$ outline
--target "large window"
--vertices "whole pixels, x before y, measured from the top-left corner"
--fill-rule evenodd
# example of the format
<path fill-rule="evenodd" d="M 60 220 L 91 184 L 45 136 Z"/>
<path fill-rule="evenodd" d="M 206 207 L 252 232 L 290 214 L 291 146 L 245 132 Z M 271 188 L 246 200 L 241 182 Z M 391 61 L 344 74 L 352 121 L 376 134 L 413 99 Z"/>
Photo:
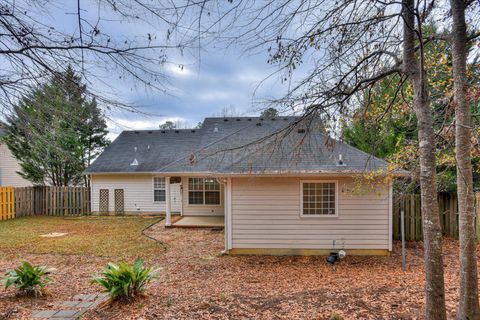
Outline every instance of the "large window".
<path fill-rule="evenodd" d="M 189 178 L 188 185 L 188 192 L 189 204 L 200 205 L 220 205 L 220 186 L 218 182 L 215 178 Z"/>
<path fill-rule="evenodd" d="M 301 181 L 301 197 L 302 201 L 301 210 L 301 216 L 335 216 L 338 214 L 337 209 L 337 181 Z"/>
<path fill-rule="evenodd" d="M 165 178 L 163 177 L 154 177 L 153 180 L 154 198 L 154 202 L 165 202 L 166 198 L 165 185 Z"/>

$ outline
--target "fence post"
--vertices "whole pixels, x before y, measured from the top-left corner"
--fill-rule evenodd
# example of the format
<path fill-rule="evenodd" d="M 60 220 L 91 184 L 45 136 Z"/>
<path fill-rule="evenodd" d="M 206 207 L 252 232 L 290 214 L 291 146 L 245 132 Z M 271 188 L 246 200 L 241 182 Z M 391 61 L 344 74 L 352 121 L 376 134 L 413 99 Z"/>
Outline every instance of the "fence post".
<path fill-rule="evenodd" d="M 405 228 L 404 224 L 405 220 L 404 216 L 404 212 L 405 211 L 401 210 L 401 215 L 400 220 L 401 226 L 401 234 L 402 252 L 402 270 L 404 271 L 406 270 L 406 266 L 405 247 Z"/>
<path fill-rule="evenodd" d="M 480 192 L 476 192 L 475 195 L 476 201 L 475 201 L 476 219 L 476 227 L 477 241 L 480 242 Z"/>

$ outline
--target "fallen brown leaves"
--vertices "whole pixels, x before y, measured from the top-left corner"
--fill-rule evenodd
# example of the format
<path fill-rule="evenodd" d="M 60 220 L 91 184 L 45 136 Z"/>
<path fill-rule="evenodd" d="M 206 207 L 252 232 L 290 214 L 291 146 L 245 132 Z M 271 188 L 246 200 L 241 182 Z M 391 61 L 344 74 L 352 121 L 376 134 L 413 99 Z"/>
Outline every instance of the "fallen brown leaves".
<path fill-rule="evenodd" d="M 223 232 L 198 229 L 165 229 L 161 223 L 147 230 L 148 234 L 162 243 L 167 251 L 160 250 L 155 254 L 142 255 L 148 264 L 163 267 L 160 279 L 150 286 L 147 298 L 129 305 L 115 305 L 85 314 L 84 319 L 315 319 L 329 319 L 335 314 L 347 319 L 421 319 L 423 314 L 424 294 L 423 252 L 421 243 L 408 243 L 407 272 L 402 272 L 399 246 L 396 242 L 393 257 L 348 257 L 340 262 L 335 273 L 325 261 L 325 257 L 300 257 L 220 256 L 223 246 Z M 11 314 L 11 318 L 28 318 L 34 308 L 48 308 L 54 302 L 69 298 L 75 294 L 96 292 L 101 289 L 90 284 L 91 274 L 102 269 L 111 258 L 76 255 L 31 254 L 21 253 L 21 257 L 38 264 L 46 264 L 59 270 L 54 276 L 54 282 L 50 287 L 51 295 L 43 299 L 32 299 L 16 298 L 11 290 L 0 292 L 0 315 L 13 308 L 17 308 L 16 312 Z M 458 291 L 458 242 L 447 238 L 444 245 L 447 308 L 450 318 L 455 318 Z M 5 270 L 17 264 L 19 260 L 18 254 L 5 254 L 1 250 L 0 269 Z"/>

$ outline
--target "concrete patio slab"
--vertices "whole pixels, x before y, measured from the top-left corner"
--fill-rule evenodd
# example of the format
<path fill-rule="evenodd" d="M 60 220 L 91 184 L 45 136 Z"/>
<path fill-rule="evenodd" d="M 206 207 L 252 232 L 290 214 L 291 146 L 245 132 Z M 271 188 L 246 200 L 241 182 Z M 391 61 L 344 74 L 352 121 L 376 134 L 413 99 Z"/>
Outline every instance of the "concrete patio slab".
<path fill-rule="evenodd" d="M 219 227 L 224 228 L 224 216 L 189 216 L 187 217 L 182 217 L 177 221 L 173 223 L 172 227 L 191 228 L 202 228 L 215 227 Z"/>

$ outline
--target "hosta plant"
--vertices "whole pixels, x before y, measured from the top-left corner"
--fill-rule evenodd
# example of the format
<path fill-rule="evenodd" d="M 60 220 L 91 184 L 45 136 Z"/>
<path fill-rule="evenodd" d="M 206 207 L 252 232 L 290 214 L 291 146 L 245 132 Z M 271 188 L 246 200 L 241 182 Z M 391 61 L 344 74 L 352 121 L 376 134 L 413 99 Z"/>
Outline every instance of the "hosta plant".
<path fill-rule="evenodd" d="M 110 294 L 111 298 L 115 300 L 121 299 L 126 300 L 132 300 L 136 298 L 144 292 L 148 283 L 157 278 L 159 274 L 159 269 L 154 269 L 149 267 L 145 267 L 142 259 L 137 258 L 133 265 L 122 262 L 118 264 L 109 263 L 100 275 L 94 275 L 92 282 L 97 283 L 104 287 L 106 291 Z"/>
<path fill-rule="evenodd" d="M 7 271 L 4 281 L 5 288 L 15 285 L 18 291 L 30 295 L 42 295 L 44 287 L 52 280 L 48 276 L 53 269 L 48 268 L 44 266 L 34 266 L 29 263 L 24 261 L 19 267 L 13 270 Z"/>

